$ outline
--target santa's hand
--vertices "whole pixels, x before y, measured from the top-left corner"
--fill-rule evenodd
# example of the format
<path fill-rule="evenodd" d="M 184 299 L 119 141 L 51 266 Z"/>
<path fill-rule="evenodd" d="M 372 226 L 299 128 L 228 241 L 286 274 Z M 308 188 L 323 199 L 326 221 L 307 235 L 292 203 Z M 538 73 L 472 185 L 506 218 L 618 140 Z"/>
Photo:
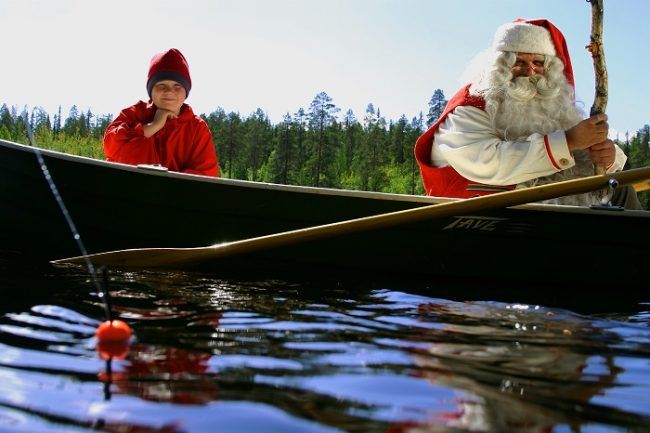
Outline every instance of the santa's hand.
<path fill-rule="evenodd" d="M 582 121 L 573 127 L 566 131 L 566 137 L 569 150 L 572 151 L 589 148 L 595 144 L 604 142 L 607 138 L 609 128 L 608 126 L 606 114 L 598 114 Z"/>
<path fill-rule="evenodd" d="M 595 166 L 599 166 L 607 169 L 614 163 L 616 155 L 615 143 L 611 140 L 606 140 L 602 142 L 589 147 L 590 156 L 592 161 Z"/>

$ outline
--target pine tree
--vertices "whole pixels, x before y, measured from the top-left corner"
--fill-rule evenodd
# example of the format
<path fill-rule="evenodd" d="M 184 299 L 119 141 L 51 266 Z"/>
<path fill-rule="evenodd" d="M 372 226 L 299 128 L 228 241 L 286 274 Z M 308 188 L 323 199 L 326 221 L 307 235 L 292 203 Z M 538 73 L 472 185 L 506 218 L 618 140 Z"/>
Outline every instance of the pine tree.
<path fill-rule="evenodd" d="M 400 165 L 404 163 L 406 150 L 405 149 L 407 127 L 408 125 L 408 120 L 403 113 L 399 120 L 395 124 L 391 123 L 391 139 L 392 157 L 395 162 Z"/>
<path fill-rule="evenodd" d="M 363 125 L 366 130 L 368 130 L 371 125 L 377 122 L 378 118 L 375 108 L 373 103 L 369 103 L 367 106 L 363 120 Z"/>
<path fill-rule="evenodd" d="M 79 115 L 77 106 L 73 105 L 70 110 L 67 118 L 64 123 L 63 130 L 67 135 L 71 136 L 75 134 L 78 130 L 78 123 Z"/>
<path fill-rule="evenodd" d="M 9 130 L 5 124 L 0 123 L 0 139 L 5 140 L 11 140 L 12 138 L 11 134 Z"/>
<path fill-rule="evenodd" d="M 308 165 L 312 166 L 313 178 L 313 185 L 320 186 L 323 180 L 328 181 L 322 178 L 325 173 L 325 169 L 331 161 L 334 154 L 334 143 L 328 143 L 328 130 L 336 121 L 336 113 L 341 110 L 332 103 L 332 98 L 328 96 L 325 92 L 320 92 L 311 103 L 308 115 L 309 123 L 309 128 L 312 136 L 313 150 L 314 152 L 308 160 Z"/>
<path fill-rule="evenodd" d="M 49 116 L 47 112 L 41 107 L 34 107 L 31 114 L 31 125 L 32 129 L 35 133 L 40 130 L 45 129 L 50 130 L 51 126 Z"/>
<path fill-rule="evenodd" d="M 262 180 L 258 176 L 258 171 L 266 161 L 270 153 L 272 137 L 272 131 L 268 117 L 262 109 L 258 108 L 245 122 L 246 133 L 244 139 L 244 143 L 247 165 L 247 179 L 254 181 Z"/>
<path fill-rule="evenodd" d="M 342 148 L 344 152 L 345 160 L 344 170 L 349 173 L 352 169 L 352 165 L 354 154 L 362 139 L 363 130 L 356 118 L 352 110 L 348 110 L 343 120 L 343 131 Z"/>
<path fill-rule="evenodd" d="M 96 138 L 103 139 L 104 134 L 107 128 L 112 121 L 113 120 L 112 115 L 108 114 L 109 115 L 100 115 L 96 117 L 96 121 L 93 130 L 93 137 Z"/>
<path fill-rule="evenodd" d="M 231 112 L 227 114 L 222 107 L 216 107 L 218 108 L 207 116 L 201 115 L 206 122 L 212 134 L 216 151 L 221 169 L 220 172 L 222 176 L 230 178 L 246 178 L 247 174 L 246 164 L 243 160 L 243 141 L 244 129 L 243 122 L 238 112 Z"/>
<path fill-rule="evenodd" d="M 445 98 L 443 91 L 440 89 L 436 89 L 430 100 L 428 104 L 429 108 L 426 124 L 428 128 L 435 123 L 441 116 L 448 101 Z"/>
<path fill-rule="evenodd" d="M 53 129 L 54 137 L 57 137 L 60 132 L 62 128 L 62 126 L 61 128 L 62 122 L 61 105 L 59 105 L 57 114 L 55 114 L 54 118 L 54 122 Z"/>
<path fill-rule="evenodd" d="M 87 136 L 89 132 L 88 123 L 88 121 L 85 113 L 82 112 L 78 117 L 74 123 L 74 131 L 75 135 L 82 137 Z"/>
<path fill-rule="evenodd" d="M 307 114 L 303 108 L 299 108 L 293 116 L 296 142 L 295 175 L 296 180 L 299 185 L 308 185 L 309 183 L 308 176 L 306 176 L 306 169 L 305 169 L 308 157 L 307 146 L 307 130 L 308 118 Z"/>
<path fill-rule="evenodd" d="M 279 175 L 279 181 L 284 184 L 289 183 L 289 173 L 292 166 L 292 161 L 294 150 L 292 132 L 293 120 L 290 114 L 286 113 L 280 128 L 278 140 L 278 155 L 281 169 Z"/>
<path fill-rule="evenodd" d="M 19 143 L 31 144 L 29 137 L 28 128 L 31 128 L 29 111 L 27 105 L 25 105 L 20 115 L 15 117 L 14 122 L 13 140 Z"/>
<path fill-rule="evenodd" d="M 410 129 L 408 135 L 407 133 L 408 142 L 415 143 L 418 137 L 424 132 L 423 118 L 423 114 L 421 111 L 418 116 L 414 117 L 411 121 Z M 423 191 L 422 185 L 419 180 L 419 172 L 413 152 L 411 152 L 411 194 L 415 194 L 418 189 Z"/>
<path fill-rule="evenodd" d="M 86 113 L 86 127 L 88 131 L 90 131 L 92 127 L 92 120 L 95 116 L 92 112 L 90 108 L 89 108 Z"/>
<path fill-rule="evenodd" d="M 13 140 L 14 118 L 6 104 L 3 104 L 0 108 L 0 138 L 8 140 Z"/>
<path fill-rule="evenodd" d="M 200 116 L 206 123 L 211 133 L 219 162 L 220 165 L 223 165 L 224 151 L 224 147 L 223 142 L 225 134 L 226 116 L 225 110 L 221 107 L 217 107 L 217 109 L 208 115 L 201 114 Z M 223 174 L 223 170 L 219 172 Z"/>
<path fill-rule="evenodd" d="M 265 167 L 263 179 L 266 182 L 287 184 L 290 183 L 290 176 L 293 166 L 294 149 L 293 126 L 293 120 L 290 114 L 286 113 L 282 121 L 275 129 L 275 136 L 273 142 L 272 149 Z"/>
<path fill-rule="evenodd" d="M 387 152 L 387 139 L 386 122 L 384 118 L 380 116 L 380 111 L 375 109 L 374 105 L 371 102 L 367 107 L 364 117 L 364 135 L 361 144 L 356 152 L 353 165 L 355 174 L 358 180 L 358 185 L 360 189 L 365 190 L 379 191 L 383 189 L 385 182 L 384 172 L 382 166 L 388 163 Z"/>

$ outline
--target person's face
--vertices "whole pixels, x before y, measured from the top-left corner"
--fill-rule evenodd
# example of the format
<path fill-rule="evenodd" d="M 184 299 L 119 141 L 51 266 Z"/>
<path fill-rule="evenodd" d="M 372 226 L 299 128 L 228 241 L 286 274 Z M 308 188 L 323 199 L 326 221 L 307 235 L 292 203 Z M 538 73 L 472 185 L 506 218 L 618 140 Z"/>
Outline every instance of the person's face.
<path fill-rule="evenodd" d="M 158 82 L 152 87 L 151 97 L 155 105 L 159 108 L 165 109 L 177 114 L 179 111 L 186 98 L 186 92 L 183 86 L 178 82 L 171 80 L 163 80 Z"/>
<path fill-rule="evenodd" d="M 545 59 L 544 55 L 528 53 L 517 53 L 515 63 L 512 69 L 513 78 L 524 77 L 530 77 L 536 75 L 544 75 L 545 72 L 544 67 L 544 63 Z"/>

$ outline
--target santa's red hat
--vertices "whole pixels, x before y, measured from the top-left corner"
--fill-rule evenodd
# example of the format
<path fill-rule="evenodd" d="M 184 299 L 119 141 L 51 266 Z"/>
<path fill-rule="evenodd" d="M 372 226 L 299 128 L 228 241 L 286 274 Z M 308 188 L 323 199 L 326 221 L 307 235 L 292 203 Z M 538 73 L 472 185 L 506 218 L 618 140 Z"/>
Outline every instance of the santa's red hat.
<path fill-rule="evenodd" d="M 504 24 L 498 28 L 495 34 L 493 45 L 494 51 L 504 51 L 524 53 L 529 53 L 556 56 L 563 62 L 565 75 L 569 83 L 574 87 L 574 77 L 567 44 L 565 39 L 560 30 L 549 21 L 545 19 L 536 19 L 530 20 L 518 19 L 513 22 Z"/>
<path fill-rule="evenodd" d="M 154 55 L 151 60 L 147 77 L 147 91 L 150 98 L 151 94 L 154 85 L 158 82 L 164 80 L 172 80 L 177 82 L 185 88 L 186 96 L 189 95 L 191 87 L 191 79 L 189 71 L 189 67 L 186 59 L 178 49 L 173 48 L 164 52 Z"/>

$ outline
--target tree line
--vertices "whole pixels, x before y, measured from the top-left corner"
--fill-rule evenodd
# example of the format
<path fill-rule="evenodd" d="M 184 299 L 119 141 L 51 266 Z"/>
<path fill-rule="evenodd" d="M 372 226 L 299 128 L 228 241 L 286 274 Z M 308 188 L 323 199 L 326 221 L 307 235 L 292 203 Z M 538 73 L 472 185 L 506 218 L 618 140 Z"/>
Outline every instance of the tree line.
<path fill-rule="evenodd" d="M 307 109 L 300 108 L 294 113 L 287 112 L 279 123 L 273 124 L 261 107 L 246 117 L 237 112 L 227 112 L 220 107 L 208 114 L 201 114 L 213 135 L 220 165 L 220 172 L 224 177 L 274 183 L 412 194 L 424 194 L 413 154 L 413 145 L 418 136 L 439 117 L 446 102 L 442 90 L 437 89 L 431 99 L 428 112 L 409 119 L 404 114 L 396 121 L 386 119 L 373 104 L 369 104 L 361 120 L 350 109 L 342 115 L 330 96 L 323 92 L 317 94 Z M 102 137 L 113 116 L 93 114 L 90 110 L 83 112 L 73 105 L 64 121 L 60 108 L 52 117 L 41 107 L 19 111 L 17 107 L 4 104 L 0 109 L 0 138 L 28 144 L 27 128 L 32 129 L 36 144 L 40 147 L 101 159 L 105 158 L 102 148 Z"/>
<path fill-rule="evenodd" d="M 300 108 L 294 113 L 287 112 L 279 123 L 273 124 L 261 108 L 246 116 L 219 108 L 208 114 L 201 114 L 213 134 L 222 176 L 232 178 L 274 183 L 411 194 L 424 194 L 413 152 L 414 142 L 442 113 L 447 101 L 442 90 L 437 88 L 428 102 L 428 111 L 409 119 L 404 114 L 398 120 L 387 120 L 373 104 L 369 104 L 360 120 L 351 109 L 342 114 L 328 94 L 322 91 L 316 95 L 307 109 Z M 113 116 L 93 114 L 90 109 L 84 112 L 73 106 L 64 121 L 60 108 L 52 117 L 41 107 L 19 111 L 17 107 L 0 106 L 0 138 L 28 144 L 27 127 L 33 131 L 36 144 L 41 147 L 99 159 L 105 159 L 102 148 L 102 137 Z M 627 168 L 650 166 L 650 125 L 645 125 L 634 134 L 617 141 L 629 157 Z M 650 193 L 641 193 L 642 204 L 648 209 Z"/>

